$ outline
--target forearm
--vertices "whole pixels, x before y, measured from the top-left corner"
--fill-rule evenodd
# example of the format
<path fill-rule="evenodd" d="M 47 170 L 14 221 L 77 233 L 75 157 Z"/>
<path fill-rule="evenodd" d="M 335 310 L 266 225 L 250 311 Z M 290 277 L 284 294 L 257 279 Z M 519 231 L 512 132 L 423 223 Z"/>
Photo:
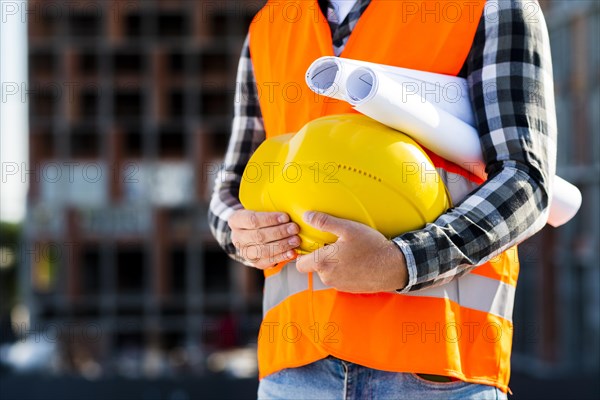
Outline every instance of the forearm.
<path fill-rule="evenodd" d="M 409 273 L 409 283 L 405 291 L 416 290 L 445 283 L 496 256 L 501 252 L 521 242 L 535 233 L 545 224 L 548 199 L 547 192 L 525 172 L 517 167 L 509 167 L 505 166 L 499 174 L 489 180 L 459 206 L 444 214 L 433 223 L 429 224 L 423 229 L 407 233 L 394 239 L 404 252 Z"/>
<path fill-rule="evenodd" d="M 243 208 L 239 200 L 239 190 L 244 169 L 252 153 L 265 138 L 265 133 L 257 95 L 256 85 L 248 45 L 248 38 L 246 38 L 239 63 L 237 77 L 232 132 L 223 164 L 215 180 L 214 189 L 208 211 L 208 219 L 211 232 L 221 247 L 225 250 L 228 255 L 237 261 L 250 265 L 250 263 L 237 254 L 231 239 L 231 230 L 227 222 L 234 211 Z"/>
<path fill-rule="evenodd" d="M 442 284 L 489 260 L 503 251 L 531 236 L 545 225 L 552 188 L 551 184 L 555 169 L 556 128 L 549 46 L 543 16 L 538 13 L 536 22 L 527 21 L 518 3 L 501 2 L 497 8 L 491 7 L 482 19 L 467 64 L 470 95 L 476 114 L 476 121 L 488 174 L 488 179 L 460 203 L 421 230 L 406 233 L 394 239 L 405 255 L 409 274 L 409 283 L 403 291 L 411 291 Z"/>

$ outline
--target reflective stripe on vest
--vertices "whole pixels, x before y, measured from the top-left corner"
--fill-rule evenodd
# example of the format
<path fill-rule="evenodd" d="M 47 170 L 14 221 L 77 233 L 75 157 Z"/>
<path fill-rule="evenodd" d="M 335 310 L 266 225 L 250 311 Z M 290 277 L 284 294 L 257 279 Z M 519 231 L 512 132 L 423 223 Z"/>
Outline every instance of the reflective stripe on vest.
<path fill-rule="evenodd" d="M 422 290 L 416 292 L 396 295 L 403 295 L 447 299 L 461 306 L 475 310 L 490 313 L 512 322 L 512 316 L 515 291 L 515 287 L 498 280 L 475 274 L 468 274 L 458 278 L 454 281 L 440 286 Z M 309 289 L 308 280 L 306 274 L 297 271 L 294 260 L 286 265 L 279 273 L 270 276 L 265 279 L 265 294 L 263 300 L 263 315 L 289 297 L 293 295 Z M 321 281 L 318 275 L 313 274 L 313 291 L 333 289 Z"/>
<path fill-rule="evenodd" d="M 316 274 L 299 274 L 293 262 L 265 271 L 264 314 L 258 341 L 259 378 L 283 369 L 304 365 L 332 355 L 373 368 L 390 371 L 448 375 L 470 382 L 493 385 L 506 392 L 510 373 L 510 354 L 512 343 L 512 312 L 518 269 L 517 248 L 512 248 L 466 274 L 440 286 L 406 294 L 389 293 L 357 294 L 339 292 L 324 285 Z M 329 27 L 316 1 L 278 1 L 268 1 L 250 26 L 250 50 L 266 134 L 270 137 L 297 131 L 308 122 L 323 115 L 355 112 L 347 103 L 315 95 L 306 86 L 304 78 L 307 67 L 318 57 L 334 54 Z M 459 72 L 470 49 L 483 10 L 484 0 L 450 2 L 427 0 L 418 2 L 373 0 L 357 23 L 341 56 L 426 71 L 455 75 Z M 460 203 L 482 181 L 461 168 L 433 154 L 428 153 L 448 188 L 454 204 Z M 459 11 L 458 17 L 443 18 L 450 4 Z"/>

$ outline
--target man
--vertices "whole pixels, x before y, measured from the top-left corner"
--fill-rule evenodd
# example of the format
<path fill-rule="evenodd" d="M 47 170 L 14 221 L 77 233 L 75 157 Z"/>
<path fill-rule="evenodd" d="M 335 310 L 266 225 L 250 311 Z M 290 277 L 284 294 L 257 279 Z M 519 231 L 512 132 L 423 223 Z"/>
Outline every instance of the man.
<path fill-rule="evenodd" d="M 555 143 L 556 129 L 549 44 L 544 20 L 537 2 L 492 1 L 450 2 L 371 1 L 360 0 L 336 7 L 334 2 L 270 2 L 253 22 L 240 59 L 233 131 L 222 174 L 217 180 L 208 215 L 214 236 L 231 257 L 266 272 L 264 318 L 259 339 L 260 398 L 505 398 L 508 387 L 512 330 L 512 304 L 518 272 L 516 246 L 545 225 L 555 166 Z M 243 209 L 238 198 L 241 176 L 252 152 L 265 138 L 298 130 L 304 123 L 323 115 L 353 111 L 341 101 L 331 103 L 305 92 L 298 98 L 271 89 L 303 85 L 302 72 L 319 55 L 333 55 L 467 77 L 488 176 L 482 183 L 465 168 L 434 157 L 434 162 L 451 193 L 455 206 L 422 229 L 388 239 L 365 225 L 308 209 L 304 220 L 316 228 L 337 235 L 333 258 L 321 251 L 298 257 L 294 250 L 300 242 L 298 226 L 284 213 L 266 213 Z"/>

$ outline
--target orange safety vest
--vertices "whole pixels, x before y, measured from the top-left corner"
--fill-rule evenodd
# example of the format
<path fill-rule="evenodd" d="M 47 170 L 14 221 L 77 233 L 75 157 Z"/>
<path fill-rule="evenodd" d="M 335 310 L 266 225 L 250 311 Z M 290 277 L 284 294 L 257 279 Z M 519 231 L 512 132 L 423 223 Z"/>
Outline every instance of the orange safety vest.
<path fill-rule="evenodd" d="M 372 294 L 355 294 L 340 292 L 323 284 L 316 273 L 302 274 L 296 270 L 294 261 L 265 271 L 263 317 L 258 342 L 259 379 L 282 369 L 305 365 L 331 355 L 372 368 L 389 371 L 446 375 L 470 382 L 493 385 L 506 392 L 508 387 L 512 338 L 512 311 L 519 266 L 515 246 L 469 272 L 443 285 L 405 294 L 385 292 Z M 334 54 L 329 26 L 316 1 L 278 1 L 268 2 L 257 14 L 250 27 L 250 50 L 259 96 L 259 100 L 267 137 L 298 131 L 307 122 L 324 115 L 355 112 L 347 103 L 314 94 L 306 85 L 304 78 L 308 67 L 318 57 Z M 341 57 L 451 75 L 458 74 L 469 52 L 484 6 L 485 0 L 453 1 L 381 1 L 373 0 L 360 18 L 347 42 Z M 455 205 L 482 182 L 462 168 L 428 152 L 447 186 Z"/>

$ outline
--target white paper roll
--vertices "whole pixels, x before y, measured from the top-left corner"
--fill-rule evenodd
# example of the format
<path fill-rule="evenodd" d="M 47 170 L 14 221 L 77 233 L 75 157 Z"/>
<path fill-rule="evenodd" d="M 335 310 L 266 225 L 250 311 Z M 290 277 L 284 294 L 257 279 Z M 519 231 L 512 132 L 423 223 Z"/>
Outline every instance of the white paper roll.
<path fill-rule="evenodd" d="M 348 74 L 358 67 L 353 63 L 349 62 L 343 63 L 340 58 L 327 56 L 317 59 L 310 65 L 305 76 L 306 83 L 313 92 L 332 98 L 346 101 L 345 93 L 346 91 L 345 85 Z"/>
<path fill-rule="evenodd" d="M 573 218 L 578 211 L 582 203 L 582 195 L 578 188 L 569 182 L 556 175 L 554 177 L 553 195 L 550 200 L 549 209 L 549 215 L 547 223 L 554 227 L 559 227 Z"/>
<path fill-rule="evenodd" d="M 439 108 L 446 111 L 467 124 L 474 125 L 474 120 L 468 93 L 468 86 L 466 80 L 458 77 L 404 68 L 330 56 L 325 56 L 317 59 L 309 67 L 305 77 L 307 85 L 314 92 L 328 97 L 351 102 L 347 95 L 346 85 L 349 77 L 357 68 L 366 67 L 392 78 L 403 82 L 403 93 L 407 96 L 417 96 L 424 99 Z"/>
<path fill-rule="evenodd" d="M 433 152 L 485 179 L 485 165 L 468 95 L 466 79 L 450 76 L 329 56 L 316 59 L 307 70 L 306 79 L 308 86 L 317 93 L 330 97 L 347 101 L 358 111 L 382 123 L 407 134 Z M 553 187 L 553 196 L 550 201 L 548 224 L 557 227 L 569 221 L 579 210 L 582 199 L 580 191 L 573 185 L 558 176 L 554 176 Z M 455 88 L 454 95 L 449 89 Z"/>

